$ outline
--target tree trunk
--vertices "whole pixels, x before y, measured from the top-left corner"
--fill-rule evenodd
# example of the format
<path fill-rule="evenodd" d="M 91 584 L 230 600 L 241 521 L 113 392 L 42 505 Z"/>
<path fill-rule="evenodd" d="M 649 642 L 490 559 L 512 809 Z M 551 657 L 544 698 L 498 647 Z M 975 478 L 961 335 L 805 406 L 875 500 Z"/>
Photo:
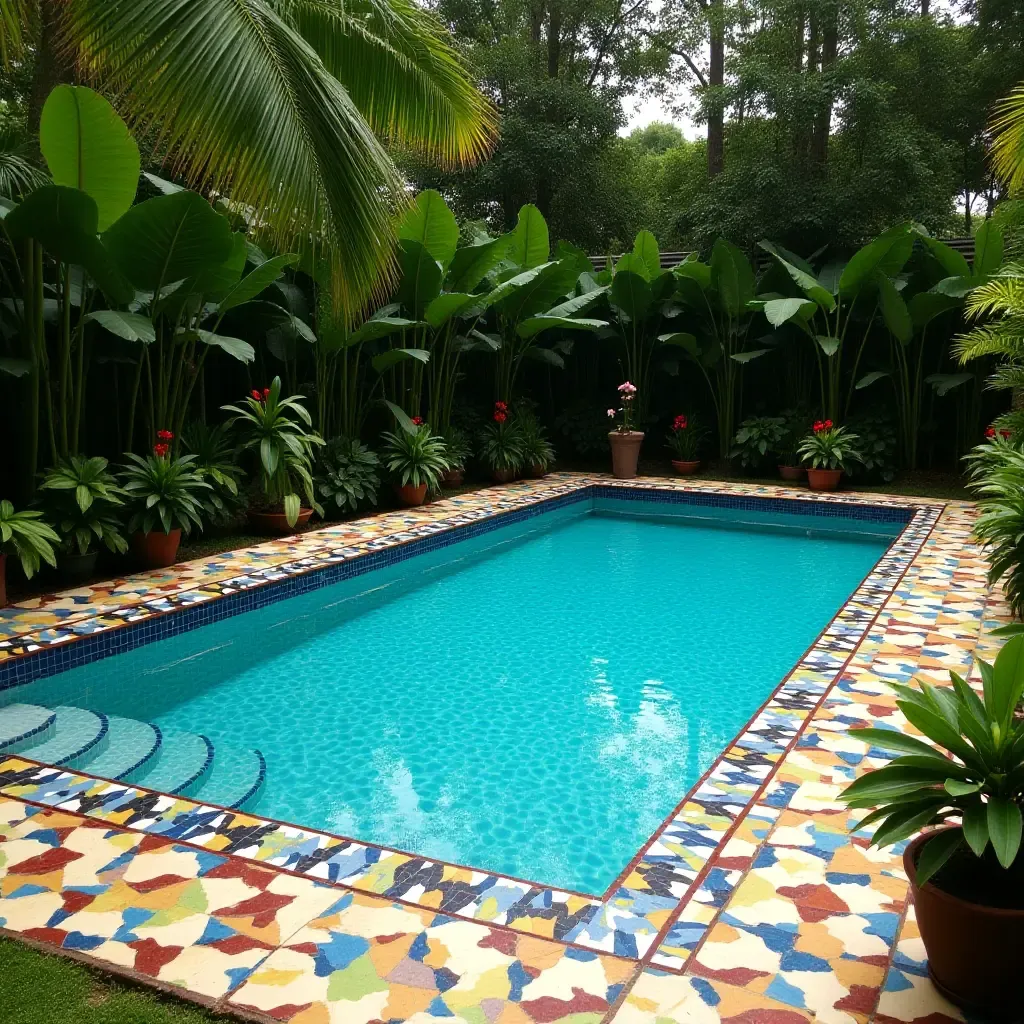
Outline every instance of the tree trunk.
<path fill-rule="evenodd" d="M 920 5 L 921 17 L 928 17 L 930 10 L 930 0 L 921 0 Z"/>
<path fill-rule="evenodd" d="M 830 85 L 826 82 L 825 87 L 827 96 L 816 116 L 812 133 L 810 157 L 813 164 L 823 171 L 826 165 L 833 104 Z M 820 72 L 821 76 L 827 76 L 835 63 L 838 49 L 838 12 L 834 7 L 825 12 L 821 43 Z"/>
<path fill-rule="evenodd" d="M 37 135 L 43 106 L 53 88 L 59 84 L 75 80 L 73 63 L 67 50 L 60 46 L 60 26 L 65 7 L 65 0 L 39 0 L 39 37 L 32 85 L 28 106 L 28 129 L 33 135 Z"/>
<path fill-rule="evenodd" d="M 710 39 L 708 84 L 711 94 L 708 110 L 707 143 L 708 175 L 711 180 L 724 170 L 724 113 L 722 95 L 724 84 L 724 57 L 725 47 L 724 0 L 712 0 L 709 10 L 710 18 Z"/>

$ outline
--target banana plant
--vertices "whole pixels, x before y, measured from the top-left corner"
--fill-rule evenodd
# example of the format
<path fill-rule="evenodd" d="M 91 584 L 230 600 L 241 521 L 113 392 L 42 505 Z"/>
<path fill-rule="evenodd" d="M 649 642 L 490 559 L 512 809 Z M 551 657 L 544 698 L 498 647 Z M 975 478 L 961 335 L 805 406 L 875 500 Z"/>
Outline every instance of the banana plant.
<path fill-rule="evenodd" d="M 716 412 L 721 458 L 728 458 L 735 429 L 740 373 L 745 364 L 766 354 L 771 349 L 750 347 L 750 331 L 760 304 L 756 296 L 756 282 L 753 268 L 743 251 L 723 238 L 714 243 L 709 264 L 690 257 L 671 271 L 676 280 L 676 296 L 689 313 L 696 328 L 695 333 L 677 332 L 661 335 L 659 340 L 682 349 L 702 373 L 711 393 Z"/>
<path fill-rule="evenodd" d="M 818 367 L 822 414 L 836 420 L 849 405 L 860 361 L 880 306 L 883 310 L 892 292 L 885 286 L 898 276 L 912 254 L 916 232 L 911 224 L 903 224 L 890 229 L 857 251 L 847 263 L 828 263 L 816 274 L 809 262 L 767 241 L 759 243 L 785 273 L 791 288 L 802 294 L 765 296 L 763 311 L 770 324 L 777 328 L 788 321 L 794 324 L 812 341 Z M 843 357 L 850 330 L 860 334 L 846 400 L 842 403 Z M 872 309 L 866 320 L 853 318 L 859 303 Z"/>

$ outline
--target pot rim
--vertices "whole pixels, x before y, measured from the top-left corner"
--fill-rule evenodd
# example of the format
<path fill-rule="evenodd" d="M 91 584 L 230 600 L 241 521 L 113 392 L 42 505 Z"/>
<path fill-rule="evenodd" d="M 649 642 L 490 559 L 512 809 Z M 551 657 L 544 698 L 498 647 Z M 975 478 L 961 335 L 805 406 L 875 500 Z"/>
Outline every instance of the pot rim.
<path fill-rule="evenodd" d="M 919 834 L 909 843 L 903 854 L 903 865 L 913 891 L 927 890 L 929 896 L 957 906 L 979 911 L 987 915 L 1010 919 L 1024 919 L 1024 909 L 1000 908 L 977 903 L 954 895 L 936 886 L 930 880 L 922 886 L 917 883 L 916 868 L 916 856 L 925 843 L 943 833 L 960 826 L 947 825 Z"/>
<path fill-rule="evenodd" d="M 632 431 L 625 432 L 617 430 L 612 430 L 608 432 L 608 438 L 616 437 L 628 439 L 633 439 L 637 438 L 642 439 L 645 437 L 645 432 L 641 431 Z"/>
<path fill-rule="evenodd" d="M 145 537 L 156 534 L 166 536 L 171 536 L 175 533 L 181 534 L 183 528 L 179 527 L 176 527 L 170 531 L 156 530 L 148 531 L 136 530 L 133 534 L 133 536 L 138 536 Z"/>
<path fill-rule="evenodd" d="M 265 510 L 249 510 L 246 515 L 253 516 L 278 517 L 286 517 L 286 513 L 282 511 L 278 512 Z M 312 513 L 312 508 L 300 506 L 299 517 L 306 513 Z"/>

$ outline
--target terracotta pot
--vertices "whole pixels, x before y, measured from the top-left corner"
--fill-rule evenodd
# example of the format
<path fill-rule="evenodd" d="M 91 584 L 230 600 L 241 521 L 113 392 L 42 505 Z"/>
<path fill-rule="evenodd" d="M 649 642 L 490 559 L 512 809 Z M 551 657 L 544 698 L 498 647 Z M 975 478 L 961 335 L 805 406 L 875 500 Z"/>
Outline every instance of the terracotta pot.
<path fill-rule="evenodd" d="M 401 503 L 408 506 L 412 506 L 421 505 L 425 500 L 427 489 L 427 484 L 423 483 L 417 486 L 411 485 L 395 485 L 395 493 Z"/>
<path fill-rule="evenodd" d="M 136 532 L 131 539 L 132 551 L 145 568 L 163 568 L 173 565 L 176 559 L 181 536 L 181 529 L 175 529 L 167 533 L 157 530 L 148 533 Z"/>
<path fill-rule="evenodd" d="M 284 512 L 263 512 L 249 511 L 247 515 L 248 521 L 256 532 L 277 535 L 289 535 L 308 522 L 313 512 L 312 508 L 300 508 L 295 527 L 290 526 Z"/>
<path fill-rule="evenodd" d="M 6 559 L 7 557 L 5 553 L 0 553 L 0 608 L 7 606 L 8 602 L 7 598 L 6 577 Z"/>
<path fill-rule="evenodd" d="M 782 480 L 798 482 L 803 480 L 806 470 L 804 466 L 784 465 L 780 464 L 777 469 Z"/>
<path fill-rule="evenodd" d="M 515 477 L 515 470 L 510 468 L 502 469 L 492 469 L 492 476 L 493 480 L 499 483 L 506 483 L 512 481 Z"/>
<path fill-rule="evenodd" d="M 680 460 L 672 459 L 672 465 L 675 471 L 679 475 L 691 475 L 697 472 L 701 464 L 699 460 L 689 461 L 691 460 Z"/>
<path fill-rule="evenodd" d="M 98 551 L 92 550 L 83 555 L 78 553 L 61 555 L 59 564 L 62 575 L 68 582 L 81 582 L 90 578 L 94 573 L 98 555 Z"/>
<path fill-rule="evenodd" d="M 444 486 L 452 488 L 460 486 L 463 482 L 464 478 L 464 470 L 460 468 L 458 469 L 449 469 L 441 476 L 441 482 Z"/>
<path fill-rule="evenodd" d="M 612 472 L 615 477 L 621 479 L 631 479 L 637 475 L 637 465 L 641 445 L 645 435 L 639 431 L 631 431 L 627 432 L 611 431 L 608 435 L 611 448 L 612 462 Z"/>
<path fill-rule="evenodd" d="M 1008 1020 L 1020 1020 L 1021 997 L 1020 982 L 1020 951 L 1024 943 L 1024 910 L 1004 909 L 975 904 L 941 890 L 930 881 L 922 887 L 916 883 L 916 862 L 925 843 L 946 829 L 942 829 L 919 836 L 909 844 L 904 853 L 904 868 L 910 881 L 919 929 L 928 957 L 928 972 L 937 988 L 955 1004 L 984 1017 Z"/>
<path fill-rule="evenodd" d="M 841 469 L 819 469 L 807 468 L 808 483 L 811 489 L 817 491 L 833 491 L 837 489 L 843 472 Z"/>
<path fill-rule="evenodd" d="M 541 464 L 534 464 L 529 467 L 528 475 L 532 478 L 538 479 L 545 477 L 548 473 L 548 468 Z"/>

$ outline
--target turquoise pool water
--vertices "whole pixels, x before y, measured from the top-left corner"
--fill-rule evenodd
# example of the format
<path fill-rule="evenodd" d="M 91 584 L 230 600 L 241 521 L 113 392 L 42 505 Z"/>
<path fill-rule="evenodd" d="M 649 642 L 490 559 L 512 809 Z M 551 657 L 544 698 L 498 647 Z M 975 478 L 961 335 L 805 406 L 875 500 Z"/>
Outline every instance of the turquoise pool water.
<path fill-rule="evenodd" d="M 67 703 L 205 734 L 213 740 L 261 749 L 267 760 L 267 779 L 257 813 L 431 856 L 595 894 L 601 893 L 779 682 L 881 555 L 898 526 L 842 522 L 841 529 L 871 531 L 860 536 L 806 532 L 830 523 L 791 516 L 760 517 L 793 526 L 787 531 L 721 527 L 717 521 L 751 514 L 701 512 L 713 521 L 680 520 L 677 507 L 615 501 L 605 507 L 646 516 L 600 514 L 583 503 L 317 591 L 9 691 L 3 698 L 52 706 Z"/>

